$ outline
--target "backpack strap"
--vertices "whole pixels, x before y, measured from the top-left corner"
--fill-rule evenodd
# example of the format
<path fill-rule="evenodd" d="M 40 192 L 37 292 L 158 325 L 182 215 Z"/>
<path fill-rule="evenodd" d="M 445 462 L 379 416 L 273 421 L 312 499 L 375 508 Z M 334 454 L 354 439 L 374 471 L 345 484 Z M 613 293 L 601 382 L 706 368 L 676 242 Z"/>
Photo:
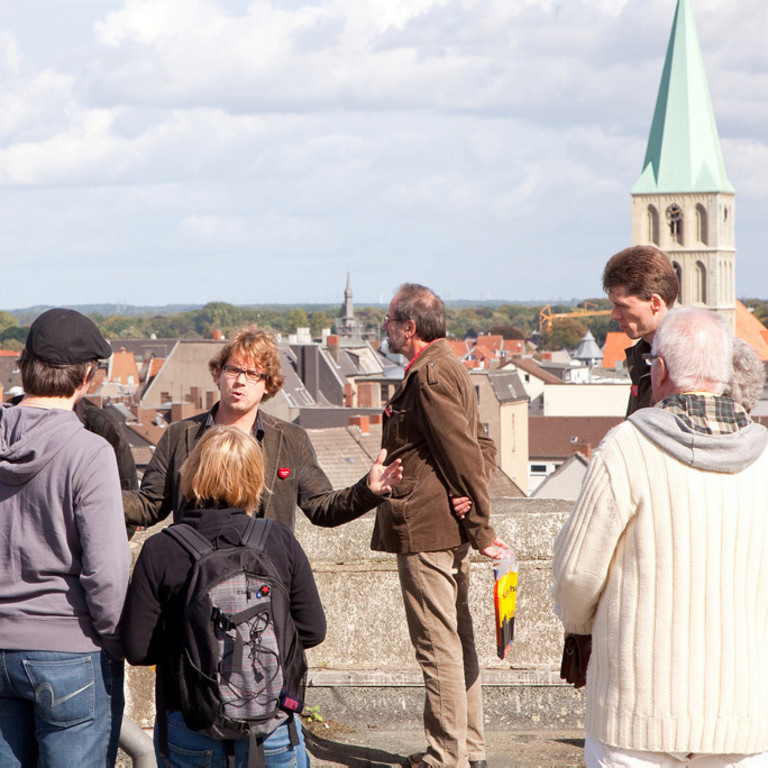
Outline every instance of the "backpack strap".
<path fill-rule="evenodd" d="M 263 744 L 263 737 L 257 737 L 252 731 L 249 737 L 248 768 L 266 768 L 265 754 Z"/>
<path fill-rule="evenodd" d="M 163 533 L 168 535 L 175 540 L 196 560 L 209 552 L 213 551 L 213 546 L 210 541 L 189 524 L 185 523 L 175 523 L 163 529 Z"/>
<path fill-rule="evenodd" d="M 263 549 L 273 523 L 271 519 L 250 517 L 248 521 L 247 525 L 241 536 L 241 545 L 260 551 L 264 550 Z"/>
<path fill-rule="evenodd" d="M 289 729 L 290 743 L 293 748 L 299 746 L 299 739 L 298 732 L 297 719 L 294 713 L 291 713 L 287 724 Z"/>
<path fill-rule="evenodd" d="M 160 756 L 167 759 L 169 751 L 168 746 L 168 735 L 167 712 L 165 702 L 163 673 L 162 666 L 158 665 L 156 668 L 155 685 L 156 707 L 156 720 L 158 736 L 158 751 Z"/>

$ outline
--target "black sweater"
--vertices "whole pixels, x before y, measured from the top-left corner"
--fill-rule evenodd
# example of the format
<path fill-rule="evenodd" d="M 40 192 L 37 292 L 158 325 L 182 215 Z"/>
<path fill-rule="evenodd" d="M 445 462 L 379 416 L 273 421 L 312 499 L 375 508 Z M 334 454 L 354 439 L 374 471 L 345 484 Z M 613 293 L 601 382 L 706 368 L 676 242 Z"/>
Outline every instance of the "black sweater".
<path fill-rule="evenodd" d="M 169 536 L 159 533 L 150 537 L 145 543 L 136 564 L 128 593 L 122 625 L 125 658 L 133 665 L 158 665 L 163 681 L 164 702 L 168 710 L 180 708 L 176 671 L 180 657 L 186 582 L 193 566 L 192 556 Z M 282 572 L 283 582 L 289 590 L 292 617 L 304 648 L 310 648 L 321 643 L 325 637 L 326 623 L 323 609 L 308 560 L 297 540 L 286 526 L 276 523 L 272 527 L 264 549 Z M 185 509 L 180 521 L 190 524 L 211 541 L 232 545 L 239 543 L 239 535 L 249 520 L 242 509 Z"/>

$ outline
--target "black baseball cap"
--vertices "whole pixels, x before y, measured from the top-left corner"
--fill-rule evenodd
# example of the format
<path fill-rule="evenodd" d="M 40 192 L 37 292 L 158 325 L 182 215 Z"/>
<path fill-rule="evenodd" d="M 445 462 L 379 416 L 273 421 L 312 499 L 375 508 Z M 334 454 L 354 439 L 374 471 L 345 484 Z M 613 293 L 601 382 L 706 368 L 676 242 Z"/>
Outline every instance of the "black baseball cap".
<path fill-rule="evenodd" d="M 37 358 L 53 364 L 72 365 L 88 362 L 92 360 L 109 358 L 112 353 L 109 343 L 103 338 L 96 325 L 89 319 L 77 311 L 61 308 L 56 308 L 47 311 L 37 317 L 31 326 L 26 341 L 26 350 Z"/>

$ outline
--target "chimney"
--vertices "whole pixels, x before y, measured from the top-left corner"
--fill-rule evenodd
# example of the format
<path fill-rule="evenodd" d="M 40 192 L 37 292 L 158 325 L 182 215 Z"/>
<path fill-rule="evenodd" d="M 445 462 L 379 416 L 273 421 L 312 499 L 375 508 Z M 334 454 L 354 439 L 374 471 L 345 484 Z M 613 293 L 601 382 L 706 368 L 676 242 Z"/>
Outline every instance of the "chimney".
<path fill-rule="evenodd" d="M 578 442 L 574 443 L 572 439 L 571 452 L 572 454 L 578 452 L 584 455 L 588 459 L 590 459 L 592 454 L 592 447 L 591 443 L 585 442 Z"/>
<path fill-rule="evenodd" d="M 364 415 L 350 417 L 349 422 L 349 427 L 356 427 L 360 430 L 361 434 L 370 434 L 370 421 L 369 417 Z"/>
<path fill-rule="evenodd" d="M 328 350 L 334 360 L 334 361 L 338 362 L 339 346 L 339 336 L 335 334 L 331 334 L 327 336 L 326 342 Z"/>

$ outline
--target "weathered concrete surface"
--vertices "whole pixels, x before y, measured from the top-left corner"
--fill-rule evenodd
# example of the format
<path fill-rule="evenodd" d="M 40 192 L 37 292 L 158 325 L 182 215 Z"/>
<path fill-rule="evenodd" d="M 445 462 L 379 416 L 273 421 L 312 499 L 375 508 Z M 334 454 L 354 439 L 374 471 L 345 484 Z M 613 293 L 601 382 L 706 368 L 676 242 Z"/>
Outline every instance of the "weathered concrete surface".
<path fill-rule="evenodd" d="M 316 528 L 299 514 L 296 533 L 311 561 L 328 619 L 328 637 L 322 645 L 307 652 L 310 670 L 307 704 L 319 705 L 322 715 L 354 729 L 379 728 L 412 728 L 420 725 L 423 703 L 423 686 L 408 638 L 394 555 L 370 552 L 372 514 L 335 529 Z M 580 731 L 583 721 L 583 694 L 561 683 L 558 674 L 562 644 L 562 628 L 555 616 L 550 595 L 552 544 L 569 511 L 571 503 L 557 500 L 497 499 L 493 502 L 494 528 L 515 550 L 520 568 L 514 643 L 506 661 L 496 657 L 492 596 L 493 574 L 490 560 L 474 555 L 470 599 L 483 676 L 487 726 L 492 729 Z M 128 677 L 128 696 L 130 716 L 144 726 L 153 722 L 151 671 L 130 669 Z M 146 533 L 135 536 L 136 551 Z"/>
<path fill-rule="evenodd" d="M 385 726 L 359 731 L 349 731 L 333 727 L 327 731 L 313 723 L 311 732 L 305 731 L 305 739 L 310 752 L 313 768 L 390 768 L 408 765 L 407 756 L 424 748 L 423 733 L 419 730 L 393 730 Z M 487 761 L 489 768 L 532 768 L 542 766 L 583 766 L 583 733 L 571 731 L 526 731 L 486 730 Z"/>

